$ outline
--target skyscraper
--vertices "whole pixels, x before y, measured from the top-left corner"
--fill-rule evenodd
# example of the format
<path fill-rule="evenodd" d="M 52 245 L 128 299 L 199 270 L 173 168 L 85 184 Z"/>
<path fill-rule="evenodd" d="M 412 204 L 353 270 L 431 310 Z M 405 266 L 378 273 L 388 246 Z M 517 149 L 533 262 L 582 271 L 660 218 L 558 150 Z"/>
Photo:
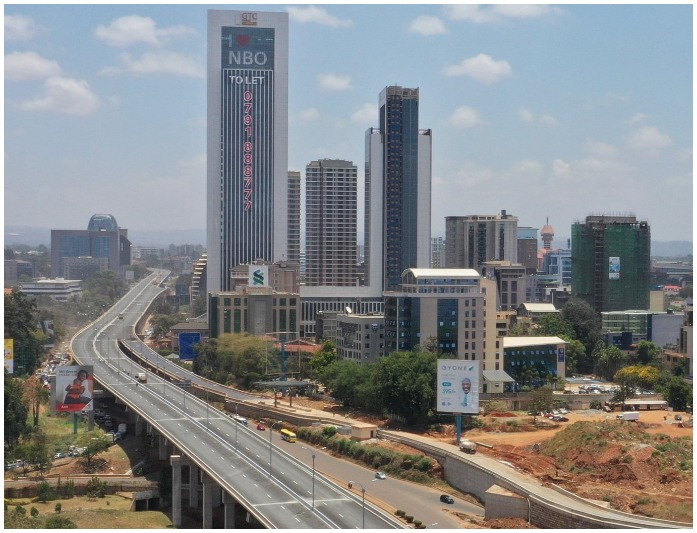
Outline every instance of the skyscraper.
<path fill-rule="evenodd" d="M 431 194 L 431 153 L 432 143 L 431 130 L 419 130 L 419 89 L 404 88 L 399 86 L 388 86 L 381 92 L 379 100 L 380 129 L 370 128 L 366 135 L 366 216 L 365 231 L 366 258 L 370 268 L 368 282 L 372 285 L 381 282 L 383 290 L 395 290 L 401 285 L 401 273 L 408 268 L 428 268 L 430 264 Z M 381 261 L 379 270 L 376 261 Z M 380 203 L 375 205 L 377 198 Z"/>
<path fill-rule="evenodd" d="M 585 223 L 578 222 L 572 225 L 572 237 L 571 254 L 572 270 L 571 274 L 572 296 L 582 298 L 598 312 L 629 310 L 645 310 L 649 308 L 650 279 L 650 229 L 647 222 L 638 220 L 633 216 L 601 216 L 587 216 Z"/>
<path fill-rule="evenodd" d="M 323 159 L 309 163 L 306 168 L 306 271 L 305 276 L 306 284 L 312 286 L 356 286 L 357 218 L 357 168 L 351 161 Z"/>
<path fill-rule="evenodd" d="M 500 215 L 487 215 L 453 216 L 446 217 L 446 240 L 445 267 L 450 268 L 465 268 L 474 269 L 480 272 L 482 264 L 486 261 L 501 260 L 517 262 L 517 228 L 518 218 L 508 214 L 503 209 Z"/>
<path fill-rule="evenodd" d="M 301 237 L 301 176 L 299 171 L 288 171 L 288 216 L 287 239 L 287 261 L 297 263 L 299 268 L 300 261 Z"/>
<path fill-rule="evenodd" d="M 288 13 L 209 10 L 208 15 L 208 33 L 207 190 L 208 291 L 230 291 L 230 270 L 238 265 L 250 263 L 258 259 L 273 261 L 287 259 L 288 219 L 288 116 Z"/>

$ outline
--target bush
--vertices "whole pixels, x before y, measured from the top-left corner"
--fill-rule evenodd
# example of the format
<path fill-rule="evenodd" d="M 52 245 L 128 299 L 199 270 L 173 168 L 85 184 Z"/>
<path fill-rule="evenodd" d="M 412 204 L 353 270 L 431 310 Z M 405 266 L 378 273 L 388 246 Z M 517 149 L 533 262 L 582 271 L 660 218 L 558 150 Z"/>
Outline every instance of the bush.
<path fill-rule="evenodd" d="M 32 506 L 30 510 L 30 513 L 31 517 L 36 517 L 39 515 L 39 511 L 36 507 Z"/>
<path fill-rule="evenodd" d="M 423 522 L 420 520 L 414 520 L 413 522 L 417 529 L 418 528 L 420 527 Z"/>
<path fill-rule="evenodd" d="M 53 515 L 45 521 L 44 528 L 49 529 L 60 529 L 77 528 L 76 524 L 73 521 L 66 517 Z"/>
<path fill-rule="evenodd" d="M 106 496 L 107 483 L 94 476 L 88 483 L 86 487 L 86 493 L 89 498 L 102 498 Z"/>
<path fill-rule="evenodd" d="M 405 516 L 406 512 L 402 510 L 398 510 L 395 512 L 396 516 L 403 517 Z"/>
<path fill-rule="evenodd" d="M 337 428 L 334 426 L 327 426 L 323 428 L 322 433 L 324 437 L 330 438 L 334 436 L 337 432 Z"/>
<path fill-rule="evenodd" d="M 411 515 L 405 515 L 404 517 L 407 523 L 412 523 L 413 519 L 413 516 Z"/>
<path fill-rule="evenodd" d="M 37 494 L 37 498 L 39 502 L 45 503 L 51 500 L 56 499 L 56 495 L 54 491 L 48 482 L 42 481 L 38 486 Z"/>
<path fill-rule="evenodd" d="M 425 457 L 424 456 L 417 464 L 417 469 L 422 472 L 429 472 L 432 470 L 433 466 L 433 462 L 431 458 Z"/>
<path fill-rule="evenodd" d="M 57 504 L 56 502 L 54 509 L 55 513 L 60 513 L 62 509 L 62 505 L 59 501 Z"/>
<path fill-rule="evenodd" d="M 66 498 L 72 498 L 75 494 L 75 485 L 73 480 L 68 480 L 65 484 L 62 490 L 62 496 Z"/>

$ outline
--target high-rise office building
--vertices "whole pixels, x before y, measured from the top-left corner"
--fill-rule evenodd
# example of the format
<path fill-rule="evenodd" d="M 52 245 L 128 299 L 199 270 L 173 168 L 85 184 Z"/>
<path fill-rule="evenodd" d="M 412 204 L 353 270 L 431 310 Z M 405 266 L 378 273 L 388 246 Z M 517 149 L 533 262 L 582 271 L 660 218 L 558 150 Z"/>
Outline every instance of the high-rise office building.
<path fill-rule="evenodd" d="M 572 236 L 571 255 L 572 269 L 571 276 L 572 296 L 582 298 L 598 312 L 629 310 L 645 310 L 649 308 L 650 246 L 650 229 L 647 222 L 638 220 L 633 216 L 600 216 L 587 216 L 585 223 L 577 222 L 572 225 Z"/>
<path fill-rule="evenodd" d="M 288 171 L 288 209 L 287 248 L 287 261 L 297 263 L 299 269 L 301 242 L 301 176 L 299 171 Z"/>
<path fill-rule="evenodd" d="M 446 268 L 465 268 L 474 269 L 480 272 L 482 264 L 486 261 L 510 261 L 517 264 L 517 228 L 518 218 L 508 214 L 503 209 L 499 215 L 446 216 Z"/>
<path fill-rule="evenodd" d="M 517 227 L 517 258 L 518 262 L 524 265 L 528 274 L 534 274 L 538 269 L 538 242 L 537 235 L 538 229 L 530 227 Z"/>
<path fill-rule="evenodd" d="M 401 285 L 401 273 L 408 268 L 426 268 L 430 267 L 431 189 L 431 155 L 432 143 L 431 130 L 419 130 L 419 90 L 390 85 L 382 91 L 379 98 L 380 128 L 370 128 L 366 134 L 366 192 L 365 233 L 366 259 L 369 263 L 368 283 L 373 287 L 377 283 L 381 284 L 383 290 L 395 290 Z"/>
<path fill-rule="evenodd" d="M 306 266 L 305 279 L 306 285 L 315 286 L 356 286 L 357 240 L 357 168 L 351 161 L 323 159 L 309 163 L 306 168 L 306 216 L 305 235 Z"/>
<path fill-rule="evenodd" d="M 52 274 L 54 278 L 66 277 L 66 260 L 75 257 L 75 261 L 69 261 L 74 267 L 80 262 L 84 264 L 89 263 L 88 258 L 97 260 L 92 262 L 96 267 L 90 270 L 83 269 L 80 280 L 84 274 L 87 278 L 91 273 L 106 269 L 120 273 L 123 266 L 130 265 L 131 259 L 131 244 L 127 236 L 129 230 L 119 227 L 114 217 L 107 214 L 96 214 L 91 217 L 87 230 L 51 230 L 51 258 Z"/>
<path fill-rule="evenodd" d="M 445 266 L 445 242 L 443 237 L 432 237 L 431 242 L 431 268 L 441 268 Z"/>
<path fill-rule="evenodd" d="M 281 261 L 288 257 L 288 13 L 209 10 L 208 15 L 207 206 L 208 291 L 230 291 L 230 271 L 237 265 L 251 263 L 256 260 Z"/>

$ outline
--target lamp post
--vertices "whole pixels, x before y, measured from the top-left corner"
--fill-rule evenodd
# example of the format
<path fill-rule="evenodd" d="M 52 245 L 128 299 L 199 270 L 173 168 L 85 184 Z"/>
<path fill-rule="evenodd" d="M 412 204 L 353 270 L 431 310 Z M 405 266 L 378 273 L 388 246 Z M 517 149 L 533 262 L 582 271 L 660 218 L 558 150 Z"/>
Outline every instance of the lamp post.
<path fill-rule="evenodd" d="M 235 451 L 238 452 L 238 428 L 239 422 L 237 418 L 238 418 L 238 403 L 235 403 Z"/>
<path fill-rule="evenodd" d="M 361 487 L 362 497 L 362 528 L 365 529 L 365 487 L 360 483 L 352 481 L 349 481 L 348 484 L 349 489 L 351 489 L 355 483 Z"/>
<path fill-rule="evenodd" d="M 271 477 L 272 473 L 272 437 L 273 429 L 277 424 L 281 423 L 281 421 L 277 421 L 273 423 L 269 429 L 269 477 Z"/>
<path fill-rule="evenodd" d="M 315 461 L 316 455 L 314 451 L 304 447 L 301 448 L 306 450 L 311 451 L 312 463 L 312 509 L 314 509 L 315 505 Z"/>

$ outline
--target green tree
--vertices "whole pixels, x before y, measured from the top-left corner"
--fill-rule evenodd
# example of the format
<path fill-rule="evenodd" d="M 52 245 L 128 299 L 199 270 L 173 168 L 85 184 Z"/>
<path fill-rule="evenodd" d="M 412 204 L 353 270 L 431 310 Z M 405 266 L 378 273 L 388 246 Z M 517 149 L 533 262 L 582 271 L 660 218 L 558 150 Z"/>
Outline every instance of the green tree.
<path fill-rule="evenodd" d="M 5 368 L 4 375 L 4 442 L 7 447 L 11 449 L 18 445 L 21 436 L 28 432 L 27 419 L 29 409 L 23 396 L 22 380 L 12 377 Z"/>
<path fill-rule="evenodd" d="M 321 346 L 320 350 L 317 351 L 310 362 L 310 365 L 315 376 L 319 375 L 323 372 L 325 368 L 337 361 L 338 361 L 337 350 L 335 343 L 333 341 L 325 340 Z"/>
<path fill-rule="evenodd" d="M 539 413 L 552 411 L 554 400 L 553 390 L 550 387 L 544 386 L 538 388 L 533 391 L 531 397 L 530 408 L 533 413 L 533 423 L 536 423 L 536 418 Z"/>
<path fill-rule="evenodd" d="M 536 336 L 555 336 L 572 339 L 575 338 L 575 332 L 573 326 L 568 321 L 564 319 L 560 313 L 545 313 L 538 322 L 537 327 L 534 331 Z"/>
<path fill-rule="evenodd" d="M 21 444 L 15 448 L 15 456 L 24 461 L 24 469 L 28 470 L 29 466 L 33 466 L 42 475 L 49 471 L 52 466 L 52 453 L 49 441 L 44 431 L 37 427 L 33 427 L 31 431 L 26 434 Z"/>
<path fill-rule="evenodd" d="M 643 365 L 660 362 L 661 349 L 654 343 L 649 341 L 642 341 L 637 345 L 636 352 L 637 362 Z"/>
<path fill-rule="evenodd" d="M 120 298 L 126 293 L 128 288 L 125 282 L 118 276 L 116 272 L 109 270 L 95 273 L 84 281 L 82 285 L 83 293 L 87 293 L 94 298 L 102 298 L 109 302 L 113 302 Z"/>
<path fill-rule="evenodd" d="M 685 411 L 688 405 L 692 407 L 693 393 L 693 388 L 682 378 L 677 376 L 673 376 L 668 383 L 665 392 L 665 398 L 669 405 L 676 411 Z"/>
<path fill-rule="evenodd" d="M 46 389 L 40 379 L 35 375 L 31 375 L 24 383 L 23 390 L 24 388 L 23 396 L 31 411 L 33 422 L 33 426 L 38 426 L 39 420 L 40 406 L 48 404 L 50 397 L 50 391 Z"/>
<path fill-rule="evenodd" d="M 93 458 L 97 455 L 108 449 L 110 443 L 105 435 L 100 431 L 95 430 L 82 433 L 76 439 L 77 446 L 84 448 L 82 456 L 86 458 L 88 466 L 90 465 Z"/>
<path fill-rule="evenodd" d="M 617 371 L 624 365 L 627 360 L 626 354 L 616 346 L 612 345 L 600 349 L 597 355 L 596 369 L 598 374 L 605 379 L 611 380 Z"/>
<path fill-rule="evenodd" d="M 376 386 L 376 392 L 379 405 L 390 412 L 403 417 L 408 425 L 426 421 L 435 404 L 437 357 L 433 352 L 395 352 L 381 358 L 374 365 L 373 382 Z"/>
<path fill-rule="evenodd" d="M 566 375 L 578 372 L 578 368 L 581 366 L 580 362 L 586 359 L 586 351 L 584 345 L 578 340 L 565 337 L 560 337 L 567 342 L 565 349 L 566 363 Z"/>
<path fill-rule="evenodd" d="M 26 375 L 31 375 L 38 366 L 43 350 L 43 341 L 46 337 L 35 329 L 39 318 L 35 301 L 20 291 L 13 290 L 10 294 L 5 294 L 4 305 L 4 339 L 13 339 L 14 345 L 15 373 Z"/>
<path fill-rule="evenodd" d="M 596 343 L 600 339 L 601 321 L 600 316 L 589 304 L 582 300 L 577 298 L 571 298 L 561 310 L 561 316 L 566 322 L 570 324 L 574 331 L 574 338 L 578 340 L 585 346 L 587 355 L 591 353 Z M 580 361 L 579 372 L 591 372 L 593 368 L 591 361 Z"/>
<path fill-rule="evenodd" d="M 339 360 L 325 367 L 318 375 L 318 379 L 326 388 L 332 397 L 341 402 L 346 406 L 356 408 L 364 407 L 364 403 L 360 392 L 369 379 L 370 373 L 369 366 L 351 361 L 343 360 Z"/>

